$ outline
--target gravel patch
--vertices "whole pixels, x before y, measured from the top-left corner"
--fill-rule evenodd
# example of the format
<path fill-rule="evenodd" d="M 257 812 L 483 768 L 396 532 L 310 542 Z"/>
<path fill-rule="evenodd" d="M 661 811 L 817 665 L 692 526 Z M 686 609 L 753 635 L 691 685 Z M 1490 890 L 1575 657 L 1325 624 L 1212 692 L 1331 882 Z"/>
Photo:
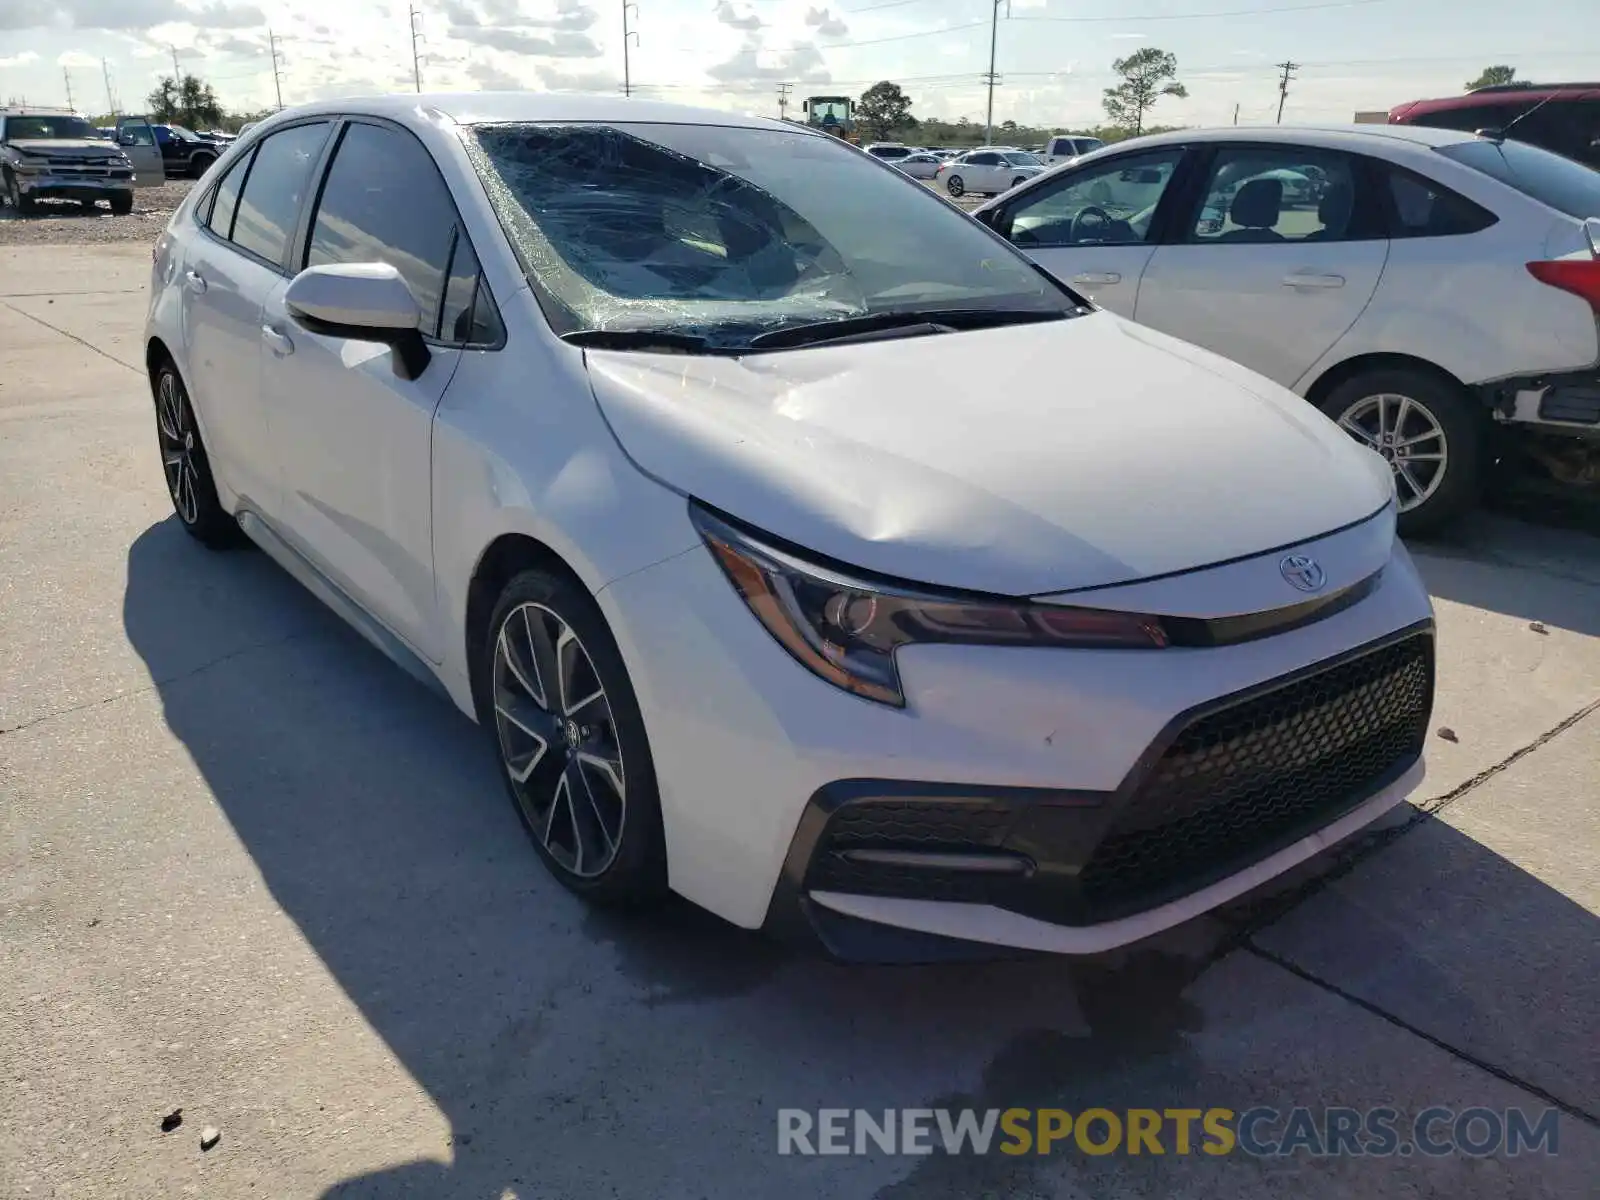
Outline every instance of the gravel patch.
<path fill-rule="evenodd" d="M 135 190 L 134 210 L 128 215 L 113 215 L 104 201 L 87 210 L 74 201 L 42 201 L 40 215 L 24 216 L 7 205 L 0 205 L 0 246 L 18 245 L 72 244 L 85 245 L 153 241 L 194 183 L 189 180 L 172 180 L 158 187 Z"/>

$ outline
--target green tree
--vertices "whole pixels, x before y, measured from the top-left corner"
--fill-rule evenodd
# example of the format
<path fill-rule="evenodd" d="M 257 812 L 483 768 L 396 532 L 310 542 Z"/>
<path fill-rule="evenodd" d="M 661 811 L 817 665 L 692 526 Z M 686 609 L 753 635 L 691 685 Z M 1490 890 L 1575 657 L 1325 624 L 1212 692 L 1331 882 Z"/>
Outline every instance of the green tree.
<path fill-rule="evenodd" d="M 857 125 L 874 140 L 886 140 L 897 129 L 911 123 L 910 111 L 913 102 L 896 83 L 883 80 L 867 89 L 857 103 L 855 117 Z"/>
<path fill-rule="evenodd" d="M 1127 131 L 1132 136 L 1139 136 L 1143 131 L 1145 116 L 1162 97 L 1187 98 L 1187 89 L 1175 79 L 1177 64 L 1176 55 L 1153 47 L 1146 47 L 1125 58 L 1115 60 L 1112 69 L 1124 79 L 1118 86 L 1104 90 L 1103 104 L 1112 125 Z"/>
<path fill-rule="evenodd" d="M 1516 69 L 1507 65 L 1492 65 L 1484 69 L 1475 80 L 1468 82 L 1465 86 L 1468 91 L 1485 87 L 1509 84 L 1515 82 Z"/>
<path fill-rule="evenodd" d="M 179 79 L 163 76 L 147 98 L 150 117 L 159 123 L 176 124 L 191 128 L 213 128 L 224 120 L 223 110 L 211 86 L 189 73 Z"/>

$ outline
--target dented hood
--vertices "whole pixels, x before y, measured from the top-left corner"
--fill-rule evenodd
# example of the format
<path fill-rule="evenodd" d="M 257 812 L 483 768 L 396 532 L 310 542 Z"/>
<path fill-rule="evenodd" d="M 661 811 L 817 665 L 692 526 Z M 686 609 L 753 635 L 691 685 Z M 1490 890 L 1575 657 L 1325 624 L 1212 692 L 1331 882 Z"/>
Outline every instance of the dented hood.
<path fill-rule="evenodd" d="M 588 350 L 587 361 L 597 400 L 625 451 L 645 472 L 743 521 L 838 562 L 911 581 L 1008 595 L 1027 595 L 1123 583 L 1243 557 L 1297 543 L 1370 516 L 1386 504 L 1393 490 L 1387 467 L 1294 394 L 1220 357 L 1102 312 L 1065 321 L 730 357 Z"/>

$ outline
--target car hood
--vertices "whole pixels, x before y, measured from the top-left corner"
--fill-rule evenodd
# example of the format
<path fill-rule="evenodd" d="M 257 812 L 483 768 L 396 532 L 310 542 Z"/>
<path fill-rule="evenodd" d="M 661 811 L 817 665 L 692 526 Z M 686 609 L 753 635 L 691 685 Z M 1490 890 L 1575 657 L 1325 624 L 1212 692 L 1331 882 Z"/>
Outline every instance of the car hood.
<path fill-rule="evenodd" d="M 97 158 L 118 156 L 119 151 L 115 145 L 99 139 L 41 139 L 37 140 L 24 140 L 10 143 L 14 148 L 24 153 L 47 154 L 52 156 Z"/>
<path fill-rule="evenodd" d="M 1366 518 L 1384 507 L 1393 493 L 1388 468 L 1297 396 L 1227 360 L 1104 312 L 1058 322 L 730 357 L 588 350 L 588 368 L 598 403 L 624 450 L 644 472 L 744 522 L 841 563 L 915 582 L 1008 595 L 1029 595 L 1117 584 L 1223 562 L 1298 543 Z"/>

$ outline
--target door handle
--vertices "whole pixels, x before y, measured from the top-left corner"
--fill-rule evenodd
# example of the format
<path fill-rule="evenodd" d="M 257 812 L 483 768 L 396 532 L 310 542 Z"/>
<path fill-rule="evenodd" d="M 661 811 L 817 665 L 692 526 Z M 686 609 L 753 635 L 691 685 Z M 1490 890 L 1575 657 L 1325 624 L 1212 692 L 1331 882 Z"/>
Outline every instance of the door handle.
<path fill-rule="evenodd" d="M 203 294 L 207 289 L 206 279 L 197 272 L 191 269 L 185 272 L 185 286 L 192 292 L 196 294 Z"/>
<path fill-rule="evenodd" d="M 282 356 L 292 354 L 294 350 L 294 345 L 291 339 L 277 328 L 269 325 L 263 325 L 261 331 L 263 339 L 275 354 Z"/>
<path fill-rule="evenodd" d="M 1341 288 L 1345 282 L 1344 277 L 1339 275 L 1310 273 L 1292 273 L 1284 277 L 1282 285 L 1295 288 Z"/>
<path fill-rule="evenodd" d="M 1113 272 L 1086 272 L 1073 276 L 1072 283 L 1085 285 L 1114 284 L 1121 282 L 1121 273 Z"/>

